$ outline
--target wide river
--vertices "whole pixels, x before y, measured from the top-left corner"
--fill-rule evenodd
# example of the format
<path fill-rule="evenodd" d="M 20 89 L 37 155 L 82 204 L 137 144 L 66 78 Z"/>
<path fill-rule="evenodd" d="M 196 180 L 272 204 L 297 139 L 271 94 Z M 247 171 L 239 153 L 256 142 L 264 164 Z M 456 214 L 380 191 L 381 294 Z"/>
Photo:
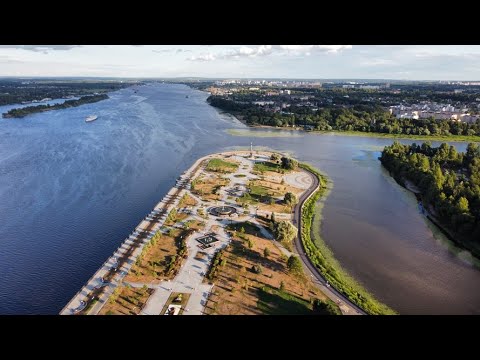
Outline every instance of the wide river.
<path fill-rule="evenodd" d="M 333 188 L 324 206 L 321 234 L 345 269 L 378 298 L 403 314 L 480 314 L 480 271 L 473 267 L 467 253 L 457 251 L 432 228 L 419 213 L 414 197 L 389 178 L 377 159 L 383 146 L 391 144 L 392 140 L 349 136 L 308 134 L 269 130 L 250 130 L 232 118 L 220 115 L 204 101 L 208 95 L 181 85 L 153 84 L 139 87 L 136 94 L 131 88 L 112 93 L 109 100 L 73 108 L 32 115 L 22 119 L 0 119 L 0 314 L 56 314 L 174 184 L 176 178 L 199 157 L 210 153 L 251 145 L 285 151 L 319 168 L 333 180 Z M 84 118 L 92 113 L 99 116 L 95 122 L 85 123 Z M 465 144 L 457 143 L 458 150 L 464 151 Z M 1 113 L 10 107 L 0 107 Z"/>

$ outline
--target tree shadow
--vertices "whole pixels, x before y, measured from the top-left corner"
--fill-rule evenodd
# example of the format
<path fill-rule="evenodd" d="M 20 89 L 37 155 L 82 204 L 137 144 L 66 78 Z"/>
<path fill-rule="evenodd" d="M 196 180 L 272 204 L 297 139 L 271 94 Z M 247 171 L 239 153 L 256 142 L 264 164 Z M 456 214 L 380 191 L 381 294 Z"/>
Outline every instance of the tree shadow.
<path fill-rule="evenodd" d="M 261 310 L 263 314 L 270 315 L 293 315 L 312 314 L 312 311 L 309 307 L 308 302 L 293 295 L 266 286 L 261 288 L 257 292 L 258 298 L 257 307 Z"/>

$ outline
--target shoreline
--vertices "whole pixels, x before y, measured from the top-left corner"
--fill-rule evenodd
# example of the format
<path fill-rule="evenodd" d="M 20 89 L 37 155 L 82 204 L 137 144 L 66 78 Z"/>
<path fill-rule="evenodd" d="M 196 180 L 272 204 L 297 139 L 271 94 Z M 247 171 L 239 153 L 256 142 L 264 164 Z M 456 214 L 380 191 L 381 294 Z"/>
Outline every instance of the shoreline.
<path fill-rule="evenodd" d="M 410 192 L 415 196 L 417 201 L 417 205 L 421 204 L 423 209 L 422 213 L 425 217 L 427 219 L 438 228 L 441 233 L 457 248 L 461 250 L 467 251 L 474 259 L 480 261 L 480 255 L 476 251 L 469 248 L 459 240 L 455 238 L 451 231 L 444 226 L 437 217 L 430 212 L 427 207 L 431 206 L 431 204 L 427 204 L 424 200 L 423 196 L 420 192 L 416 192 L 409 181 L 405 179 L 401 179 L 406 183 L 403 184 L 390 174 L 390 175 L 395 181 L 399 185 Z M 471 265 L 477 267 L 477 265 L 473 264 Z M 424 206 L 424 204 L 428 206 Z"/>
<path fill-rule="evenodd" d="M 332 184 L 331 180 L 325 175 L 315 168 L 306 163 L 300 163 L 300 167 L 318 179 L 319 184 L 316 188 L 301 204 L 302 209 L 301 213 L 299 231 L 299 244 L 304 253 L 307 255 L 308 260 L 326 282 L 327 279 L 334 289 L 351 303 L 359 310 L 367 314 L 378 314 L 382 315 L 391 314 L 397 314 L 397 312 L 377 299 L 343 268 L 321 236 L 320 229 L 323 205 L 332 188 L 327 185 Z M 313 227 L 314 223 L 319 226 Z"/>
<path fill-rule="evenodd" d="M 115 289 L 121 286 L 132 265 L 145 246 L 163 224 L 171 210 L 177 207 L 180 200 L 187 191 L 185 187 L 177 182 L 157 204 L 154 208 L 159 215 L 152 216 L 150 212 L 137 226 L 133 231 L 118 247 L 114 252 L 99 268 L 61 310 L 59 315 L 72 315 L 76 314 L 95 315 L 102 309 Z M 248 150 L 230 150 L 209 154 L 198 159 L 180 175 L 179 181 L 186 184 L 197 176 L 205 161 L 213 157 L 240 154 L 249 151 Z M 364 312 L 353 303 L 341 292 L 336 293 L 333 288 L 325 287 L 325 279 L 316 276 L 317 285 L 321 286 L 323 281 L 322 292 L 327 292 L 329 297 L 339 304 L 338 298 L 344 299 L 342 306 L 349 313 L 363 314 Z M 303 199 L 297 205 L 295 212 L 299 213 L 297 209 L 300 205 L 300 225 L 304 220 L 304 203 L 310 199 L 321 190 L 321 180 L 307 168 L 301 167 L 300 171 L 305 171 L 318 180 L 317 186 L 306 191 Z"/>
<path fill-rule="evenodd" d="M 157 220 L 148 221 L 147 219 L 152 213 L 147 214 L 134 229 L 124 241 L 122 241 L 114 252 L 87 281 L 59 312 L 60 315 L 72 315 L 84 312 L 86 316 L 91 312 L 91 308 L 86 310 L 91 303 L 97 312 L 101 309 L 115 289 L 123 280 L 128 273 L 133 263 L 127 261 L 130 256 L 136 258 L 141 252 L 143 248 L 150 240 L 153 235 L 153 229 L 162 226 L 166 216 L 178 203 L 185 192 L 184 188 L 174 185 L 155 206 L 152 211 L 156 210 L 160 212 L 156 217 Z M 216 154 L 209 154 L 198 159 L 187 169 L 179 177 L 189 179 L 194 176 L 199 169 L 202 162 L 206 159 Z M 86 306 L 79 311 L 75 311 L 82 307 L 83 299 L 87 299 Z M 111 277 L 106 284 L 102 283 L 101 279 L 107 277 Z M 117 260 L 122 258 L 126 254 L 129 256 L 123 262 Z M 112 271 L 114 264 L 117 264 L 117 270 Z M 134 233 L 140 234 L 135 238 Z M 93 297 L 88 296 L 94 292 Z"/>
<path fill-rule="evenodd" d="M 272 129 L 286 131 L 296 131 L 305 133 L 322 134 L 367 137 L 385 139 L 403 139 L 407 140 L 430 141 L 464 142 L 475 142 L 480 143 L 480 136 L 457 135 L 447 136 L 442 135 L 436 136 L 427 136 L 415 135 L 399 134 L 377 133 L 373 132 L 347 131 L 334 130 L 326 131 L 312 130 L 308 131 L 298 127 L 293 128 L 287 127 L 281 127 L 265 125 L 251 125 L 241 118 L 234 114 L 215 107 L 220 114 L 228 114 L 249 128 L 262 129 Z"/>
<path fill-rule="evenodd" d="M 8 119 L 23 118 L 34 114 L 77 107 L 88 104 L 96 103 L 110 98 L 105 92 L 104 94 L 83 96 L 78 99 L 72 100 L 67 100 L 62 103 L 51 105 L 39 105 L 16 108 L 11 109 L 5 113 L 1 114 L 3 118 Z"/>

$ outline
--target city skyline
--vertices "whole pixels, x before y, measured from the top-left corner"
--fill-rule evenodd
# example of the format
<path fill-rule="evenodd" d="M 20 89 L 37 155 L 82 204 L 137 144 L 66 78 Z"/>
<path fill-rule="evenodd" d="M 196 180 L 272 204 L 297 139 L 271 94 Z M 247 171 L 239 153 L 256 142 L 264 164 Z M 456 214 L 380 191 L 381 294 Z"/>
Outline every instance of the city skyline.
<path fill-rule="evenodd" d="M 292 45 L 98 45 L 0 45 L 0 76 L 47 77 L 144 77 L 170 78 L 181 77 L 225 78 L 282 78 L 315 79 L 372 79 L 470 81 L 480 80 L 480 46 L 432 45 Z"/>

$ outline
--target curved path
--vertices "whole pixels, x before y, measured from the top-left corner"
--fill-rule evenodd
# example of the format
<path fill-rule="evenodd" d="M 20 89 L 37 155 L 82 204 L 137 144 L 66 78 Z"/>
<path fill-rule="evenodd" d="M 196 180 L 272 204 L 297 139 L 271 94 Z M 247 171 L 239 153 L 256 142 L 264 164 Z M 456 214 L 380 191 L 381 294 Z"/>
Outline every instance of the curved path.
<path fill-rule="evenodd" d="M 311 262 L 307 255 L 302 241 L 301 240 L 301 210 L 304 203 L 319 186 L 319 180 L 317 176 L 302 168 L 302 171 L 308 174 L 312 179 L 312 185 L 300 196 L 298 204 L 295 206 L 294 211 L 293 223 L 298 227 L 298 234 L 294 242 L 296 251 L 302 261 L 307 272 L 325 295 L 337 304 L 344 315 L 366 315 L 366 312 L 361 309 L 353 303 L 344 295 L 332 287 L 330 286 L 326 287 L 326 281 L 319 271 Z"/>

